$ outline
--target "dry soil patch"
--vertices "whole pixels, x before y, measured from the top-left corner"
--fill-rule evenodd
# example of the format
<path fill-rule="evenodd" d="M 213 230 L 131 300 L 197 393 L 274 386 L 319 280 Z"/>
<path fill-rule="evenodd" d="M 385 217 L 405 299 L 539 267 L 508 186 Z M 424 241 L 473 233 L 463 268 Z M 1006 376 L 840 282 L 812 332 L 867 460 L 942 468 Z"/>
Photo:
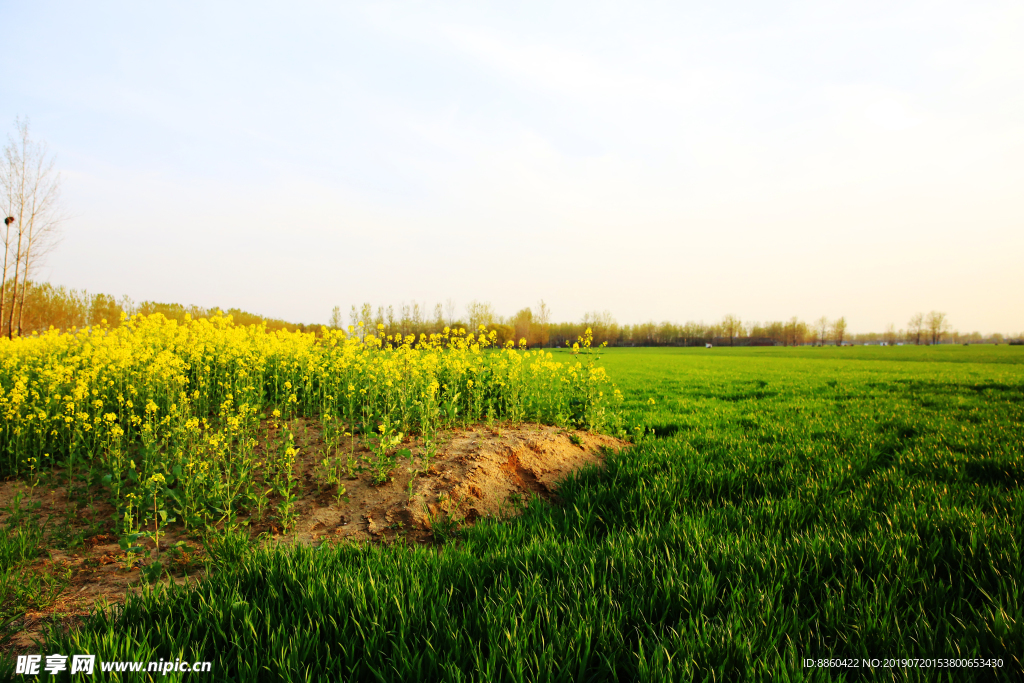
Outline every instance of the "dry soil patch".
<path fill-rule="evenodd" d="M 626 443 L 612 437 L 584 432 L 571 432 L 544 425 L 527 424 L 512 428 L 478 426 L 446 433 L 444 443 L 426 471 L 413 472 L 422 448 L 417 441 L 403 445 L 413 451 L 411 460 L 400 460 L 390 482 L 374 487 L 366 474 L 345 481 L 347 496 L 338 506 L 330 493 L 307 501 L 301 519 L 287 539 L 291 542 L 315 543 L 329 538 L 357 541 L 390 541 L 401 537 L 411 542 L 428 542 L 434 539 L 434 527 L 438 522 L 468 525 L 483 517 L 512 514 L 515 500 L 527 500 L 534 495 L 550 501 L 555 497 L 556 483 L 567 474 L 585 465 L 601 465 L 606 449 L 617 450 Z"/>

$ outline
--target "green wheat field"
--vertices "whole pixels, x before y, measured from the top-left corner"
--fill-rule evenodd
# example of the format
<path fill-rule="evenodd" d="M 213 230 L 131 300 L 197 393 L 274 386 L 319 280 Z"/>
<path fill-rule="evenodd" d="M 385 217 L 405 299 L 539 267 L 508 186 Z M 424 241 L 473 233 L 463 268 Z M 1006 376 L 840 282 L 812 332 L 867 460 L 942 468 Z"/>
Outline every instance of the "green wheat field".
<path fill-rule="evenodd" d="M 635 444 L 607 458 L 605 468 L 584 470 L 562 484 L 558 506 L 534 501 L 513 521 L 484 520 L 442 547 L 329 546 L 255 550 L 242 540 L 221 542 L 218 570 L 192 590 L 153 591 L 130 599 L 120 612 L 96 614 L 77 631 L 52 635 L 44 651 L 94 653 L 104 660 L 211 659 L 217 680 L 460 681 L 1020 680 L 1024 672 L 1024 493 L 1024 347 L 601 349 L 599 363 L 623 393 L 622 424 Z M 999 660 L 1001 667 L 925 668 L 884 662 L 908 658 Z M 820 668 L 806 663 L 823 659 L 883 662 L 875 668 Z"/>

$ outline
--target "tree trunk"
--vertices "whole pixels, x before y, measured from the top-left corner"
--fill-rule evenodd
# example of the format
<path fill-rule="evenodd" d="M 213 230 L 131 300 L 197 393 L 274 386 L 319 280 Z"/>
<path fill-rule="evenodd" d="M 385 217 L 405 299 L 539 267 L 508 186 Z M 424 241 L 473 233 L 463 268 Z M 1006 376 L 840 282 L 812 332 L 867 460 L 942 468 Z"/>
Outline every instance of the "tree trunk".
<path fill-rule="evenodd" d="M 32 244 L 32 235 L 30 234 L 27 242 L 25 256 L 25 272 L 23 273 L 21 298 L 18 310 L 18 321 L 17 326 L 19 338 L 22 334 L 22 326 L 26 295 L 27 291 L 28 275 L 27 269 L 30 263 L 30 255 Z M 17 295 L 17 289 L 15 288 L 14 294 Z M 13 304 L 12 306 L 12 314 L 13 312 Z"/>
<path fill-rule="evenodd" d="M 0 278 L 0 336 L 2 336 L 2 329 L 4 316 L 4 312 L 6 300 L 6 285 L 9 249 L 8 249 L 10 233 L 10 223 L 5 223 L 5 230 L 4 244 L 5 250 L 2 275 Z"/>
<path fill-rule="evenodd" d="M 12 296 L 11 309 L 9 313 L 7 322 L 9 339 L 13 339 L 13 330 L 14 312 L 16 307 L 19 278 L 19 270 L 21 262 L 21 251 L 22 233 L 20 217 L 19 215 L 18 243 L 17 244 L 13 287 L 12 292 Z M 2 334 L 2 327 L 0 327 L 0 334 Z M 3 321 L 0 321 L 1 326 Z"/>
<path fill-rule="evenodd" d="M 12 293 L 11 309 L 8 315 L 8 338 L 13 339 L 13 326 L 14 316 L 17 300 L 19 269 L 21 262 L 21 247 L 24 230 L 25 188 L 27 168 L 25 163 L 24 144 L 21 156 L 21 167 L 18 178 L 19 184 L 17 198 L 18 209 L 17 224 L 17 242 L 14 278 Z M 0 335 L 2 335 L 2 320 L 0 320 Z"/>

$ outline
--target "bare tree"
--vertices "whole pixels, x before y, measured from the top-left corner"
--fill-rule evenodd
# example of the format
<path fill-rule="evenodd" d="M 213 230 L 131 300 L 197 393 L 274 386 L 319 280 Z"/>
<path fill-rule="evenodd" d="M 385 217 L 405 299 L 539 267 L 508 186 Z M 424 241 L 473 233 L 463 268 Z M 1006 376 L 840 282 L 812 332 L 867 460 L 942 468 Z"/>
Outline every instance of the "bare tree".
<path fill-rule="evenodd" d="M 412 322 L 412 317 L 411 306 L 403 301 L 400 305 L 399 310 L 399 318 L 398 322 L 402 336 L 405 337 L 409 332 Z"/>
<path fill-rule="evenodd" d="M 64 218 L 60 205 L 60 176 L 45 144 L 36 142 L 31 139 L 27 120 L 17 119 L 15 125 L 16 135 L 10 138 L 4 150 L 3 166 L 0 170 L 0 192 L 9 217 L 14 219 L 5 226 L 4 236 L 5 262 L 3 275 L 4 283 L 0 288 L 0 301 L 5 301 L 8 257 L 13 245 L 14 257 L 14 271 L 10 310 L 6 311 L 8 337 L 13 338 L 16 326 L 20 335 L 29 275 L 41 259 L 57 242 L 59 225 Z M 0 302 L 0 335 L 3 323 L 3 304 Z"/>
<path fill-rule="evenodd" d="M 495 313 L 490 303 L 486 303 L 473 300 L 467 306 L 467 315 L 470 331 L 471 333 L 475 333 L 481 324 L 487 326 L 495 323 Z"/>
<path fill-rule="evenodd" d="M 418 302 L 413 302 L 412 309 L 412 317 L 413 333 L 418 334 L 423 327 L 426 310 L 426 305 Z"/>
<path fill-rule="evenodd" d="M 550 309 L 542 299 L 538 304 L 537 310 L 534 315 L 534 323 L 541 325 L 547 325 L 551 323 L 550 316 Z"/>
<path fill-rule="evenodd" d="M 366 336 L 370 333 L 373 323 L 373 310 L 372 305 L 368 302 L 364 302 L 358 311 L 354 305 L 350 314 L 353 319 L 360 341 L 365 341 Z"/>
<path fill-rule="evenodd" d="M 531 323 L 534 317 L 531 308 L 524 308 L 514 315 L 511 322 L 515 332 L 515 340 L 517 343 L 521 340 L 525 340 L 529 343 Z"/>
<path fill-rule="evenodd" d="M 831 326 L 832 337 L 835 342 L 836 346 L 842 346 L 843 341 L 847 330 L 847 323 L 844 316 L 834 320 Z"/>
<path fill-rule="evenodd" d="M 599 346 L 601 343 L 613 341 L 617 334 L 618 330 L 618 326 L 611 312 L 607 310 L 603 311 L 592 311 L 585 314 L 582 319 L 583 327 L 590 327 L 593 337 L 592 342 L 594 346 Z"/>
<path fill-rule="evenodd" d="M 727 314 L 723 319 L 720 325 L 723 334 L 728 337 L 730 346 L 734 346 L 734 339 L 740 335 L 743 329 L 741 320 L 732 314 Z"/>
<path fill-rule="evenodd" d="M 925 322 L 926 328 L 929 335 L 931 344 L 938 344 L 943 336 L 949 331 L 950 327 L 944 312 L 933 311 L 929 313 Z"/>
<path fill-rule="evenodd" d="M 344 323 L 340 306 L 334 306 L 332 310 L 330 318 L 328 322 L 328 327 L 336 330 L 341 328 Z"/>
<path fill-rule="evenodd" d="M 548 343 L 549 339 L 549 327 L 551 323 L 551 313 L 549 308 L 543 300 L 540 300 L 536 309 L 533 313 L 531 324 L 532 337 L 528 343 L 542 347 Z"/>
<path fill-rule="evenodd" d="M 824 347 L 829 327 L 829 322 L 827 316 L 823 316 L 814 323 L 813 330 L 820 346 Z"/>
<path fill-rule="evenodd" d="M 801 321 L 794 315 L 784 326 L 784 332 L 787 345 L 799 346 L 803 344 L 808 334 L 808 328 L 807 324 Z"/>
<path fill-rule="evenodd" d="M 908 323 L 908 341 L 912 339 L 916 345 L 920 344 L 924 328 L 924 317 L 922 313 L 917 313 L 912 316 Z"/>
<path fill-rule="evenodd" d="M 447 298 L 445 305 L 445 322 L 448 327 L 453 327 L 456 321 L 456 314 L 457 308 L 455 303 L 451 298 Z"/>

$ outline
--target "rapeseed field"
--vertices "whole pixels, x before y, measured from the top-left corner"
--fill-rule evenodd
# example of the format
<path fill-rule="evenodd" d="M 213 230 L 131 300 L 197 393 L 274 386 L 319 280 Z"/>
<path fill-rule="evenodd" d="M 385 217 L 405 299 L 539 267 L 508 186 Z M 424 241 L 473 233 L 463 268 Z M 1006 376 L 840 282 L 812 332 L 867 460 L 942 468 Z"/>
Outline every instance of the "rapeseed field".
<path fill-rule="evenodd" d="M 372 444 L 381 460 L 367 463 L 385 478 L 388 452 L 414 432 L 430 443 L 440 429 L 487 420 L 516 424 L 527 420 L 594 429 L 611 426 L 618 394 L 602 368 L 577 356 L 567 362 L 555 361 L 550 352 L 495 347 L 495 335 L 458 329 L 434 335 L 381 337 L 360 329 L 314 333 L 268 332 L 260 326 L 238 327 L 222 316 L 177 323 L 158 315 L 135 318 L 113 329 L 102 326 L 70 334 L 51 333 L 0 343 L 0 474 L 94 495 L 98 489 L 117 507 L 125 530 L 137 530 L 172 511 L 187 527 L 231 522 L 238 511 L 258 505 L 262 481 L 287 480 L 295 448 L 286 443 L 276 453 L 256 448 L 261 427 L 300 415 L 322 421 L 337 445 L 358 439 Z M 589 352 L 589 337 L 575 344 L 574 351 Z M 346 460 L 345 449 L 335 448 L 331 457 Z"/>

